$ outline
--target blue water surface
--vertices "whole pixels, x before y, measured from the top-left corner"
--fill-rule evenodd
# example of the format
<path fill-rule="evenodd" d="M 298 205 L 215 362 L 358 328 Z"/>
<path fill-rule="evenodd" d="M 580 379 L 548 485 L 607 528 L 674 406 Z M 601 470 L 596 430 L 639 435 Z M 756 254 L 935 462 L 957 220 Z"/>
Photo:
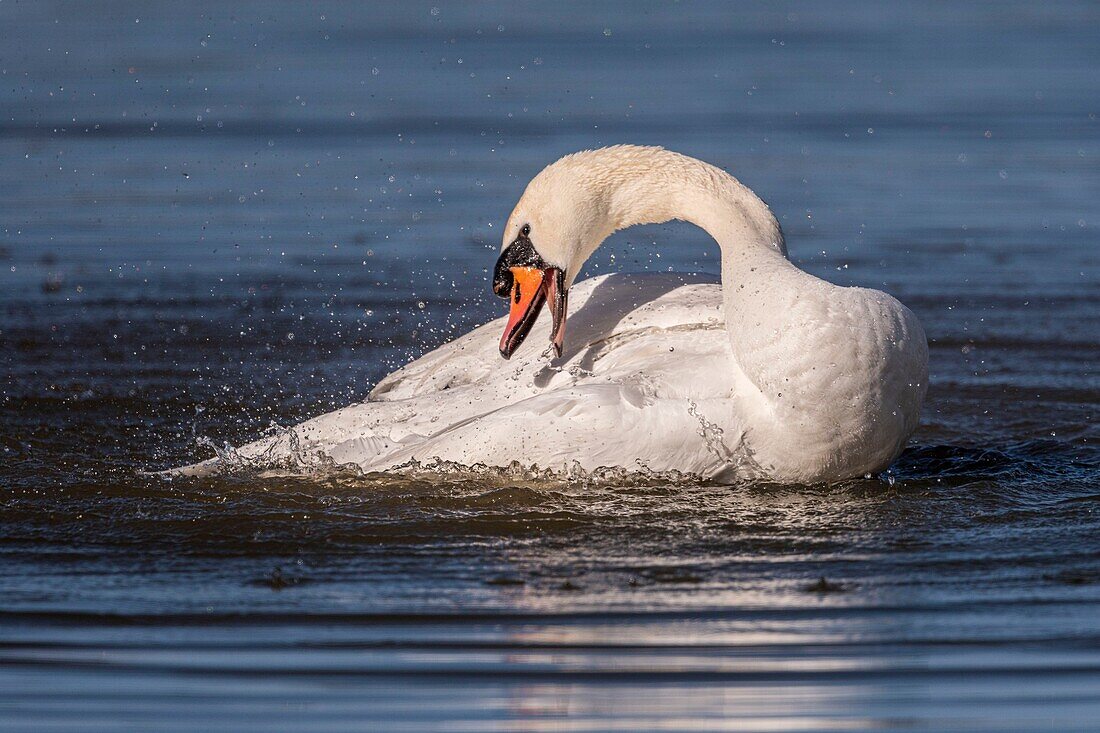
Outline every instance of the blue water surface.
<path fill-rule="evenodd" d="M 0 2 L 0 531 L 0 730 L 888 730 L 1094 730 L 1100 715 L 1100 246 L 1100 8 L 1090 3 L 334 3 Z M 208 442 L 240 444 L 265 431 L 360 400 L 391 370 L 503 312 L 488 283 L 504 220 L 529 178 L 562 153 L 616 143 L 659 144 L 728 168 L 773 206 L 797 264 L 829 281 L 886 289 L 918 313 L 930 337 L 931 385 L 920 431 L 888 475 L 833 487 L 557 483 L 422 476 L 277 480 L 246 476 L 167 482 L 143 473 L 210 456 Z M 717 246 L 688 224 L 667 224 L 617 233 L 589 262 L 587 274 L 643 270 L 718 273 Z"/>

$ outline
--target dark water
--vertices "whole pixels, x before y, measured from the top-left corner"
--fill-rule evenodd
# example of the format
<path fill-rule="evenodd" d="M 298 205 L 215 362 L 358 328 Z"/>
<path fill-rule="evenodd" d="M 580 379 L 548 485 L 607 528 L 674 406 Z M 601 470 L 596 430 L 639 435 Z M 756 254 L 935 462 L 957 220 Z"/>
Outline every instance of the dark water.
<path fill-rule="evenodd" d="M 0 730 L 563 730 L 718 729 L 1095 730 L 1100 714 L 1100 248 L 1100 10 L 1088 3 L 741 5 L 691 3 L 587 6 L 381 4 L 53 3 L 0 1 L 0 628 Z M 616 142 L 661 144 L 727 167 L 761 194 L 781 217 L 795 261 L 823 278 L 889 290 L 917 311 L 931 339 L 931 388 L 920 432 L 887 476 L 829 488 L 554 484 L 438 477 L 164 481 L 139 474 L 209 456 L 198 437 L 235 443 L 359 399 L 391 369 L 500 313 L 487 281 L 502 222 L 528 179 L 561 153 Z M 695 229 L 673 224 L 617 234 L 588 269 L 717 271 L 717 248 Z"/>

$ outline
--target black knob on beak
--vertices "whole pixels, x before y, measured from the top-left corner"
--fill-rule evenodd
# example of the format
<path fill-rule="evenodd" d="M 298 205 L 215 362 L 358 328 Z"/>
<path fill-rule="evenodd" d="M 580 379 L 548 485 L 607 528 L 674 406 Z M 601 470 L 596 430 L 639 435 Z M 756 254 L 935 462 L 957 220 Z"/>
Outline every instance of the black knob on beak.
<path fill-rule="evenodd" d="M 504 298 L 510 297 L 514 279 L 510 267 L 537 267 L 545 270 L 546 264 L 536 250 L 526 234 L 529 230 L 526 226 L 518 237 L 502 251 L 495 265 L 492 284 L 493 292 L 498 296 Z"/>
<path fill-rule="evenodd" d="M 497 261 L 494 271 L 492 283 L 493 292 L 498 296 L 504 298 L 509 298 L 513 285 L 514 277 L 506 260 L 507 250 L 505 250 Z"/>

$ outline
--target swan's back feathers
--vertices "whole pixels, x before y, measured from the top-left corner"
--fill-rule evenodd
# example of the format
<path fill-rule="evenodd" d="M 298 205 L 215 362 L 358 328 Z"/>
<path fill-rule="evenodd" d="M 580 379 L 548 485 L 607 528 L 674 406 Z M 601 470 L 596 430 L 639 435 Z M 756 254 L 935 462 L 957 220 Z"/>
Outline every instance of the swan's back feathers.
<path fill-rule="evenodd" d="M 505 456 L 529 465 L 561 470 L 576 464 L 590 471 L 604 466 L 641 467 L 633 458 L 622 466 L 623 444 L 645 459 L 645 469 L 716 476 L 729 474 L 736 446 L 726 450 L 706 447 L 728 433 L 737 443 L 742 431 L 734 424 L 730 400 L 735 385 L 730 373 L 714 365 L 730 363 L 731 353 L 723 319 L 720 287 L 702 278 L 684 275 L 613 275 L 593 278 L 577 284 L 570 293 L 572 309 L 563 357 L 549 361 L 549 354 L 529 347 L 507 362 L 497 354 L 497 341 L 504 319 L 488 323 L 400 369 L 380 382 L 367 401 L 306 422 L 297 428 L 300 441 L 340 462 L 353 462 L 368 470 L 383 470 L 415 460 L 425 463 L 438 459 L 464 464 L 498 464 Z M 544 318 L 529 338 L 543 340 L 550 326 Z M 704 437 L 704 423 L 713 427 Z"/>
<path fill-rule="evenodd" d="M 508 393 L 509 397 L 529 396 L 564 383 L 563 373 L 574 378 L 593 370 L 595 361 L 615 355 L 617 364 L 622 362 L 621 348 L 631 340 L 655 331 L 698 330 L 723 331 L 720 289 L 706 277 L 676 274 L 611 274 L 578 282 L 570 291 L 570 309 L 566 340 L 562 357 L 551 361 L 546 339 L 550 321 L 545 313 L 530 335 L 528 344 L 509 361 L 501 360 L 496 347 L 505 319 L 497 319 L 412 362 L 383 379 L 371 393 L 370 400 L 389 401 L 408 399 L 473 385 Z M 636 344 L 630 353 L 650 349 L 668 361 L 672 344 L 662 349 L 654 341 Z M 540 378 L 526 381 L 516 376 L 534 371 Z M 657 372 L 668 365 L 651 364 Z"/>

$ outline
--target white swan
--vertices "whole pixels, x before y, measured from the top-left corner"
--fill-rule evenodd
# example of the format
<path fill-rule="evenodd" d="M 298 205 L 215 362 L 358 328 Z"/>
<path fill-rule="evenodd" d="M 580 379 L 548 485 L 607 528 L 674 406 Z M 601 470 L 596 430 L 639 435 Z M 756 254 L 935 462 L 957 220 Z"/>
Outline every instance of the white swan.
<path fill-rule="evenodd" d="M 573 154 L 550 165 L 531 181 L 507 222 L 493 288 L 511 301 L 510 316 L 480 327 L 385 377 L 366 401 L 302 423 L 293 431 L 301 452 L 380 472 L 416 460 L 505 466 L 513 462 L 560 470 L 612 467 L 684 472 L 716 480 L 759 478 L 795 483 L 831 482 L 879 471 L 889 466 L 916 427 L 927 381 L 927 344 L 921 325 L 911 311 L 883 291 L 833 285 L 798 269 L 789 261 L 778 221 L 760 199 L 726 172 L 703 162 L 659 148 L 619 146 Z M 631 225 L 683 219 L 708 231 L 722 249 L 722 287 L 679 275 L 602 276 L 571 286 L 585 261 L 608 235 Z M 548 300 L 551 306 L 551 348 L 514 353 Z M 284 438 L 274 436 L 241 448 L 242 457 L 278 458 L 290 450 Z M 181 470 L 205 474 L 217 466 L 213 460 Z M 567 296 L 572 309 L 566 329 Z"/>

